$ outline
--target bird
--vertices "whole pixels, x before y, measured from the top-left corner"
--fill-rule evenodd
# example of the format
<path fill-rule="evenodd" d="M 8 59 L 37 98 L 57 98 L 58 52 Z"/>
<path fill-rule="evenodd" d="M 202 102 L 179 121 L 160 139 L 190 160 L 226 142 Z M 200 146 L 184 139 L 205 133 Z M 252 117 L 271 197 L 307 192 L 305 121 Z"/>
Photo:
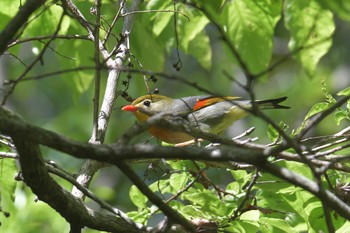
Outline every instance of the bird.
<path fill-rule="evenodd" d="M 255 100 L 254 103 L 249 100 L 240 100 L 240 97 L 230 96 L 210 96 L 206 95 L 192 96 L 174 99 L 160 94 L 148 94 L 137 98 L 130 104 L 124 106 L 121 110 L 125 111 L 132 112 L 136 117 L 139 122 L 145 122 L 151 116 L 162 113 L 176 115 L 180 116 L 187 120 L 190 126 L 205 132 L 215 134 L 221 134 L 224 130 L 230 126 L 236 121 L 248 115 L 253 105 L 260 109 L 286 109 L 290 108 L 279 104 L 288 98 L 284 97 L 264 100 Z M 164 142 L 172 144 L 181 144 L 196 138 L 190 134 L 183 132 L 154 125 L 148 128 L 148 132 L 153 136 Z"/>

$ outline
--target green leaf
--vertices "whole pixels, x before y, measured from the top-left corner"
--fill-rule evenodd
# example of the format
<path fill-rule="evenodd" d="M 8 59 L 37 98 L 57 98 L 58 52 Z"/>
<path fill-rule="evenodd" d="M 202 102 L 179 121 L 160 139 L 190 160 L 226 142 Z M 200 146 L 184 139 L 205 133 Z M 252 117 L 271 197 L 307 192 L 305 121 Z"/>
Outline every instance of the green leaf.
<path fill-rule="evenodd" d="M 227 0 L 223 0 L 207 1 L 197 0 L 196 3 L 199 6 L 212 14 L 216 14 L 220 15 L 223 9 L 223 8 L 228 2 Z"/>
<path fill-rule="evenodd" d="M 15 160 L 11 159 L 1 159 L 0 162 L 0 201 L 2 200 L 1 196 L 5 195 L 9 195 L 12 198 L 14 198 L 14 194 L 17 182 L 16 182 L 14 178 L 17 171 Z"/>
<path fill-rule="evenodd" d="M 344 20 L 350 21 L 350 1 L 346 0 L 331 0 L 333 1 L 327 0 L 318 0 L 319 4 L 323 7 L 333 12 L 338 16 Z"/>
<path fill-rule="evenodd" d="M 153 25 L 152 30 L 155 35 L 158 36 L 162 33 L 169 24 L 174 17 L 174 13 L 170 12 L 164 12 L 162 13 L 160 12 L 155 14 L 155 17 L 151 18 L 153 22 Z M 158 8 L 156 9 L 173 10 L 173 6 L 169 6 L 165 8 Z M 181 17 L 180 14 L 179 16 Z M 164 2 L 166 2 L 165 0 Z"/>
<path fill-rule="evenodd" d="M 1 2 L 0 13 L 1 13 L 7 16 L 12 17 L 16 14 L 21 6 L 21 2 L 20 1 L 8 0 L 2 0 Z"/>
<path fill-rule="evenodd" d="M 256 232 L 260 232 L 259 231 L 261 227 L 259 223 L 260 222 L 255 221 L 243 220 L 237 220 L 230 224 L 232 226 L 228 227 L 225 227 L 224 230 L 225 230 L 224 232 L 244 233 Z"/>
<path fill-rule="evenodd" d="M 24 35 L 30 36 L 47 35 L 53 34 L 57 28 L 58 24 L 63 12 L 62 7 L 61 7 L 57 5 L 52 5 L 49 9 L 45 10 L 41 15 L 40 13 L 40 17 L 36 18 L 37 16 L 33 15 L 32 18 L 34 18 L 29 25 L 24 31 Z M 70 21 L 69 17 L 65 17 L 61 25 L 60 32 L 64 34 L 68 29 Z"/>
<path fill-rule="evenodd" d="M 338 96 L 349 96 L 350 94 L 350 87 L 348 87 L 342 90 L 337 93 Z"/>
<path fill-rule="evenodd" d="M 312 229 L 316 232 L 327 232 L 327 227 L 326 222 L 324 219 L 324 210 L 322 206 L 322 204 L 317 198 L 313 198 L 312 201 L 305 206 L 305 212 L 307 213 L 308 217 L 308 223 L 311 229 Z M 335 229 L 339 229 L 342 226 L 347 222 L 346 219 L 340 217 L 336 214 L 333 212 L 331 212 L 330 215 L 332 219 L 332 224 L 334 225 Z"/>
<path fill-rule="evenodd" d="M 170 161 L 170 160 L 166 162 L 170 165 L 172 169 L 177 170 L 186 170 L 184 171 L 193 170 L 197 170 L 197 166 L 195 165 L 193 161 L 188 160 L 184 160 Z M 196 163 L 200 168 L 204 168 L 206 165 L 204 163 L 196 162 Z"/>
<path fill-rule="evenodd" d="M 195 207 L 192 205 L 186 205 L 181 211 L 181 212 L 185 217 L 192 218 L 204 218 L 206 217 L 204 213 L 199 209 Z"/>
<path fill-rule="evenodd" d="M 131 48 L 131 52 L 140 62 L 144 68 L 149 70 L 156 71 L 160 71 L 163 69 L 164 61 L 164 55 L 165 51 L 160 42 L 154 38 L 153 32 L 145 27 L 144 22 L 149 21 L 149 17 L 143 13 L 140 17 L 135 17 L 135 19 L 133 27 L 135 32 L 138 31 L 135 35 L 130 37 Z"/>
<path fill-rule="evenodd" d="M 159 36 L 168 25 L 170 21 L 173 17 L 172 15 L 168 13 L 169 14 L 160 14 L 162 15 L 158 18 L 160 19 L 155 20 L 155 22 L 152 29 L 153 33 L 157 36 Z"/>
<path fill-rule="evenodd" d="M 208 71 L 211 67 L 212 61 L 212 52 L 210 43 L 209 38 L 206 33 L 199 33 L 196 37 L 195 39 L 191 40 L 188 46 L 188 53 L 194 56 L 203 68 L 207 69 Z"/>
<path fill-rule="evenodd" d="M 210 69 L 211 65 L 212 52 L 208 35 L 205 32 L 205 27 L 210 21 L 204 16 L 195 12 L 191 11 L 184 11 L 184 13 L 190 15 L 190 21 L 183 17 L 178 19 L 177 28 L 178 26 L 178 34 L 180 45 L 183 51 L 187 54 L 194 56 L 201 65 L 203 67 L 206 69 Z"/>
<path fill-rule="evenodd" d="M 12 19 L 10 17 L 1 13 L 0 14 L 0 19 L 1 17 L 0 24 L 0 31 L 4 31 L 2 30 L 7 26 L 8 22 Z"/>
<path fill-rule="evenodd" d="M 249 173 L 249 175 L 246 171 L 242 170 L 231 170 L 230 172 L 233 177 L 235 180 L 235 182 L 232 182 L 227 185 L 226 190 L 227 191 L 232 192 L 236 194 L 242 192 L 243 185 L 244 186 L 245 186 L 247 182 L 251 180 L 252 174 L 253 173 Z"/>
<path fill-rule="evenodd" d="M 287 198 L 294 200 L 296 199 L 296 194 L 291 192 L 287 193 L 283 193 L 279 192 L 279 193 L 272 191 L 268 191 L 264 188 L 263 188 L 257 192 L 256 199 L 258 202 L 259 207 L 265 208 L 266 212 L 270 212 L 266 216 L 277 218 L 286 218 L 292 216 L 292 217 L 297 219 L 297 221 L 304 221 L 304 219 L 295 214 L 294 206 L 292 206 L 289 202 L 284 199 Z M 271 183 L 270 185 L 271 187 L 275 184 Z M 301 204 L 303 204 L 304 203 L 300 200 Z"/>
<path fill-rule="evenodd" d="M 346 221 L 341 227 L 337 228 L 337 232 L 339 232 L 339 233 L 348 231 L 349 228 L 350 230 L 350 221 Z"/>
<path fill-rule="evenodd" d="M 186 184 L 188 180 L 188 175 L 184 172 L 182 173 L 175 173 L 170 176 L 169 181 L 170 184 L 174 189 L 179 190 L 180 190 L 185 187 Z"/>
<path fill-rule="evenodd" d="M 298 231 L 293 228 L 287 221 L 282 219 L 278 219 L 272 218 L 262 217 L 259 222 L 261 223 L 261 227 L 262 227 L 261 231 L 264 233 L 265 232 L 276 232 L 276 233 L 280 232 L 297 233 Z"/>
<path fill-rule="evenodd" d="M 251 73 L 259 73 L 268 67 L 271 59 L 273 43 L 273 35 L 276 24 L 280 18 L 280 14 L 282 6 L 282 1 L 272 1 L 264 0 L 260 1 L 248 0 L 236 0 L 226 4 L 223 17 L 224 23 L 224 28 L 227 28 L 227 34 L 230 41 L 237 51 L 240 57 Z"/>
<path fill-rule="evenodd" d="M 199 34 L 203 34 L 204 27 L 209 23 L 208 19 L 202 15 L 195 15 L 190 18 L 190 22 L 183 18 L 182 22 L 181 31 L 179 31 L 179 35 L 181 42 L 181 44 L 183 48 L 185 53 L 189 52 L 188 48 L 191 41 L 194 40 L 196 41 L 197 37 Z M 209 49 L 210 47 L 211 46 L 206 47 Z"/>
<path fill-rule="evenodd" d="M 147 224 L 147 221 L 151 215 L 151 213 L 146 209 L 141 210 L 143 211 L 132 211 L 127 213 L 128 217 L 130 217 L 133 221 L 144 224 Z"/>
<path fill-rule="evenodd" d="M 309 212 L 307 212 L 305 208 L 306 204 L 306 203 L 310 203 L 314 201 L 313 200 L 314 196 L 306 191 L 300 190 L 298 192 L 294 192 L 291 196 L 291 193 L 285 193 L 284 195 L 280 195 L 280 197 L 283 203 L 285 203 L 289 204 L 290 208 L 290 209 L 286 210 L 292 213 L 299 219 L 303 219 L 304 222 L 306 222 L 309 216 Z M 297 222 L 301 222 L 300 220 Z"/>
<path fill-rule="evenodd" d="M 226 191 L 235 195 L 239 194 L 241 191 L 242 186 L 237 182 L 233 182 L 229 183 L 226 187 Z"/>
<path fill-rule="evenodd" d="M 311 204 L 306 205 L 305 210 L 309 217 L 308 219 L 308 223 L 311 229 L 312 229 L 316 232 L 327 232 L 326 224 L 325 221 L 320 221 L 320 219 L 324 219 L 324 213 L 321 202 L 317 201 L 313 202 L 309 203 Z"/>
<path fill-rule="evenodd" d="M 319 61 L 328 51 L 332 44 L 332 35 L 335 29 L 335 26 L 332 13 L 330 11 L 322 9 L 320 5 L 314 0 L 309 1 L 301 0 L 285 0 L 285 24 L 287 28 L 291 33 L 291 38 L 289 42 L 289 48 L 292 53 L 294 53 L 294 57 L 300 62 L 309 76 L 313 76 L 315 73 L 316 67 Z"/>
<path fill-rule="evenodd" d="M 250 178 L 252 176 L 246 172 L 248 171 L 242 170 L 230 170 L 231 175 L 232 175 L 236 182 L 237 181 L 244 181 L 242 180 L 246 181 L 247 179 L 247 174 Z"/>
<path fill-rule="evenodd" d="M 346 119 L 350 119 L 349 116 L 349 112 L 343 109 L 339 109 L 334 113 L 334 117 L 337 125 L 339 125 L 340 124 L 342 120 Z"/>
<path fill-rule="evenodd" d="M 81 94 L 87 91 L 91 86 L 93 82 L 94 78 L 94 74 L 90 72 L 89 72 L 79 71 L 81 72 L 77 72 L 76 76 L 73 79 L 73 83 L 71 78 L 70 81 L 67 80 L 68 83 L 69 81 L 72 85 L 74 82 L 74 86 L 79 94 Z"/>
<path fill-rule="evenodd" d="M 193 192 L 187 192 L 183 194 L 184 198 L 185 199 L 191 201 L 192 203 L 203 211 L 216 215 L 221 216 L 226 215 L 228 210 L 227 208 L 221 200 L 217 197 L 215 193 L 207 190 L 200 190 L 197 189 Z"/>
<path fill-rule="evenodd" d="M 154 192 L 160 192 L 162 194 L 168 193 L 175 194 L 177 191 L 177 189 L 173 189 L 175 188 L 169 184 L 169 179 L 163 179 L 165 180 L 160 180 L 156 181 L 150 185 L 149 186 L 150 189 Z"/>
<path fill-rule="evenodd" d="M 245 212 L 241 215 L 239 219 L 242 220 L 257 221 L 259 220 L 260 216 L 260 211 L 258 210 L 252 210 Z"/>
<path fill-rule="evenodd" d="M 281 166 L 282 166 L 288 169 L 289 171 L 294 172 L 298 174 L 308 178 L 313 179 L 314 177 L 309 167 L 306 165 L 302 163 L 290 161 L 288 161 L 283 160 L 276 163 L 274 164 Z M 292 186 L 291 188 L 293 188 Z"/>
<path fill-rule="evenodd" d="M 170 207 L 176 210 L 179 210 L 180 211 L 187 206 L 189 205 L 183 205 L 185 204 L 181 202 L 176 200 L 172 200 L 169 204 Z"/>
<path fill-rule="evenodd" d="M 275 142 L 279 137 L 279 133 L 273 126 L 269 124 L 268 127 L 267 132 L 269 139 L 273 142 Z"/>
<path fill-rule="evenodd" d="M 131 187 L 129 193 L 130 198 L 134 205 L 138 207 L 140 209 L 145 208 L 147 206 L 146 204 L 148 200 L 146 196 L 144 196 L 140 190 L 134 185 L 132 186 Z"/>
<path fill-rule="evenodd" d="M 304 119 L 306 120 L 313 116 L 314 115 L 323 111 L 324 111 L 330 107 L 330 104 L 326 102 L 320 102 L 322 103 L 318 103 L 313 106 L 312 107 L 307 114 Z"/>

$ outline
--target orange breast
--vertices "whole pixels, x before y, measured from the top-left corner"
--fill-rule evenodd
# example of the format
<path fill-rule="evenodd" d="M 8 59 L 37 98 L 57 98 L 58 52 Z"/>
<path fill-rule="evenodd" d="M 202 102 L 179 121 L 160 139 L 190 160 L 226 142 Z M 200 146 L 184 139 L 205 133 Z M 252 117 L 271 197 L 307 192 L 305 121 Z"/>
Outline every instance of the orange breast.
<path fill-rule="evenodd" d="M 165 142 L 175 144 L 188 141 L 192 139 L 194 139 L 194 137 L 190 135 L 183 132 L 171 130 L 164 128 L 153 126 L 148 129 L 148 130 L 151 135 Z"/>
<path fill-rule="evenodd" d="M 188 141 L 194 139 L 194 137 L 190 135 L 183 132 L 173 130 L 159 127 L 155 126 L 151 126 L 148 130 L 149 133 L 160 140 L 165 142 L 175 144 Z M 139 111 L 137 111 L 134 113 L 138 121 L 142 122 L 146 121 L 149 117 L 149 116 Z"/>

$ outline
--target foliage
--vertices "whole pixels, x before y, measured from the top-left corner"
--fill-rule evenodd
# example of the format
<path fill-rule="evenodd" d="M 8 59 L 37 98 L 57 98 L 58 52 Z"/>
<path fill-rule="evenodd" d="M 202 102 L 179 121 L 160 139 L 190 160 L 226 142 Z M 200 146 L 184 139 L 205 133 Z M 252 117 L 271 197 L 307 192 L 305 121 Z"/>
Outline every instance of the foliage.
<path fill-rule="evenodd" d="M 323 192 L 334 193 L 345 206 L 349 204 L 349 170 L 348 161 L 350 106 L 350 93 L 349 82 L 336 80 L 335 70 L 348 65 L 342 63 L 342 52 L 350 49 L 338 30 L 349 30 L 349 3 L 345 0 L 334 1 L 318 0 L 258 0 L 174 1 L 154 0 L 102 1 L 100 8 L 97 1 L 77 1 L 73 3 L 85 18 L 81 19 L 68 3 L 63 1 L 48 1 L 31 15 L 28 21 L 20 27 L 15 37 L 10 40 L 2 57 L 2 65 L 5 71 L 1 95 L 2 105 L 9 106 L 27 122 L 66 136 L 67 140 L 87 142 L 92 131 L 90 142 L 97 144 L 103 143 L 107 128 L 97 130 L 96 125 L 110 127 L 104 144 L 118 143 L 122 136 L 135 121 L 119 110 L 132 97 L 158 92 L 174 97 L 202 94 L 229 95 L 232 91 L 247 98 L 272 98 L 280 95 L 289 97 L 287 105 L 293 106 L 291 110 L 269 113 L 253 112 L 255 116 L 239 123 L 242 129 L 254 124 L 256 133 L 247 133 L 233 141 L 244 149 L 258 151 L 266 163 L 292 173 L 292 178 L 268 169 L 263 163 L 219 160 L 213 163 L 213 158 L 205 157 L 208 161 L 181 160 L 162 159 L 155 162 L 141 156 L 134 161 L 128 161 L 140 177 L 144 175 L 143 183 L 170 207 L 198 227 L 215 229 L 221 232 L 326 232 L 334 229 L 340 233 L 349 227 L 348 219 L 332 205 L 313 192 L 309 184 L 293 183 L 293 177 L 304 177 Z M 35 202 L 33 193 L 14 179 L 23 180 L 15 161 L 19 159 L 16 149 L 15 135 L 7 135 L 0 121 L 0 211 L 2 211 L 0 232 L 33 232 L 44 228 L 49 232 L 61 232 L 70 228 L 56 212 L 55 208 Z M 120 167 L 124 174 L 115 173 L 116 167 L 100 171 L 89 189 L 101 199 L 124 211 L 132 221 L 154 227 L 166 215 L 138 183 Z M 41 144 L 47 146 L 41 149 L 52 177 L 66 190 L 70 190 L 72 174 L 78 173 L 81 161 L 48 144 Z M 99 124 L 106 111 L 97 112 L 106 100 L 102 93 L 110 88 L 107 84 L 115 72 L 119 72 L 116 78 L 115 98 L 111 98 L 115 108 L 109 122 Z M 0 31 L 4 31 L 18 11 L 23 1 L 7 1 L 0 2 Z M 194 152 L 200 149 L 236 152 L 238 146 L 224 140 L 219 146 L 206 143 L 187 147 Z M 144 133 L 132 135 L 131 145 L 142 143 L 149 137 Z M 237 130 L 228 132 L 232 137 L 241 134 Z M 85 232 L 95 232 L 102 229 L 92 227 Z M 110 63 L 118 64 L 120 57 L 122 65 L 111 68 Z M 63 170 L 65 175 L 61 175 L 51 166 Z M 92 99 L 99 101 L 96 109 Z M 97 34 L 100 44 L 93 39 Z M 160 144 L 153 139 L 149 144 Z M 18 230 L 18 222 L 24 223 Z"/>

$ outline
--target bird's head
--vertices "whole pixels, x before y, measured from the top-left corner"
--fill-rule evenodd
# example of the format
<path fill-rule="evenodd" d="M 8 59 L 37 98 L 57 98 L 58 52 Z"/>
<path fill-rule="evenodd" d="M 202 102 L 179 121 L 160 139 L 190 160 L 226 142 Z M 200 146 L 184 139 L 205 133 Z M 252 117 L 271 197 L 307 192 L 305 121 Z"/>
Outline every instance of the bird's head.
<path fill-rule="evenodd" d="M 142 122 L 142 121 L 146 121 L 150 116 L 163 112 L 166 112 L 170 110 L 172 106 L 173 101 L 174 100 L 168 97 L 156 94 L 148 94 L 150 95 L 145 95 L 140 97 L 136 99 L 129 105 L 124 106 L 121 110 L 126 111 L 133 112 L 138 120 Z"/>

